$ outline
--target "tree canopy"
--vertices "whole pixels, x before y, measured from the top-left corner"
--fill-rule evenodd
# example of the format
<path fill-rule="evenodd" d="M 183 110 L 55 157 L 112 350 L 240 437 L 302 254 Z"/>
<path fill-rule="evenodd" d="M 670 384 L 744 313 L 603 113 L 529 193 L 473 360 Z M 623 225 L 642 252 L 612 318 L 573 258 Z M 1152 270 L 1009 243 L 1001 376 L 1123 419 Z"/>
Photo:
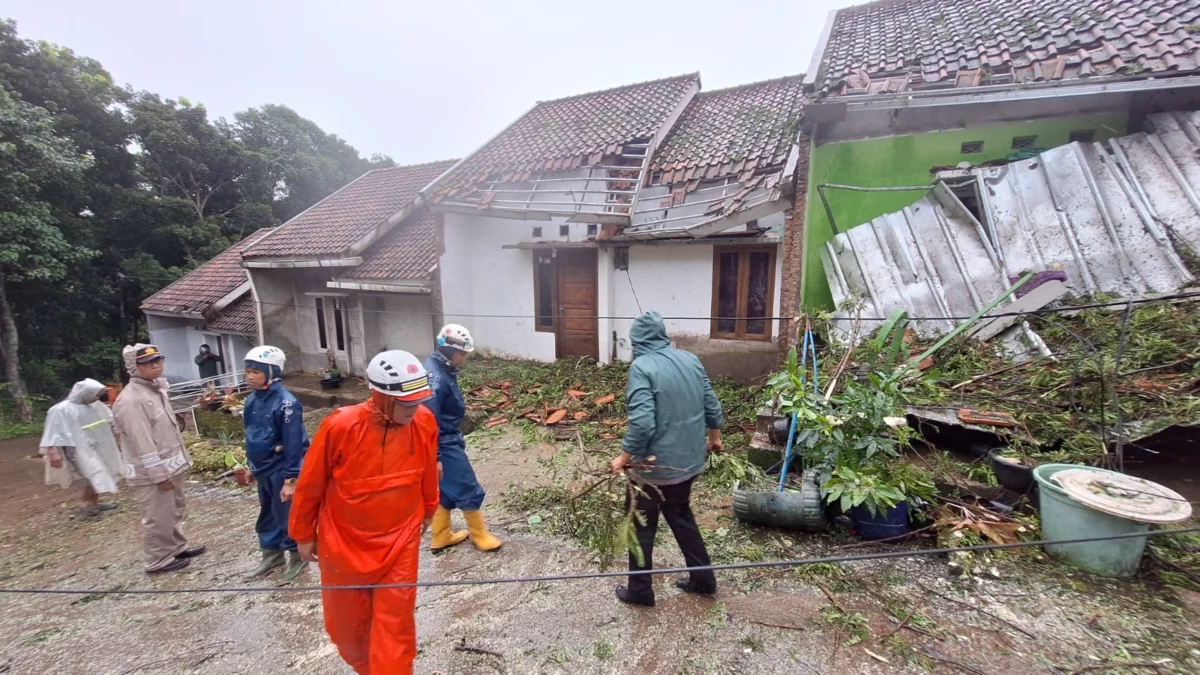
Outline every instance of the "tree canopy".
<path fill-rule="evenodd" d="M 20 38 L 15 21 L 0 19 L 0 350 L 10 391 L 23 397 L 25 381 L 33 391 L 57 397 L 77 378 L 89 376 L 109 381 L 118 373 L 119 345 L 146 335 L 138 307 L 146 297 L 253 231 L 284 222 L 371 168 L 393 165 L 387 156 L 362 157 L 355 148 L 285 105 L 267 104 L 237 112 L 232 121 L 211 118 L 202 104 L 117 85 L 101 63 L 60 46 Z"/>

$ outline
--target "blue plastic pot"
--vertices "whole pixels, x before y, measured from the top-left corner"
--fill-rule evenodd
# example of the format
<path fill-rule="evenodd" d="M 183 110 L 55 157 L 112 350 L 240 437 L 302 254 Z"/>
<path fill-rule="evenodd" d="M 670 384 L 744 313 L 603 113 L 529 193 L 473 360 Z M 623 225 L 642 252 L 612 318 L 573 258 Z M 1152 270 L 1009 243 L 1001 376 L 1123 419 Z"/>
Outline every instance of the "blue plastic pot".
<path fill-rule="evenodd" d="M 908 515 L 907 502 L 903 501 L 892 507 L 874 516 L 864 504 L 851 509 L 851 516 L 854 522 L 856 530 L 867 540 L 877 540 L 901 536 L 908 532 Z"/>

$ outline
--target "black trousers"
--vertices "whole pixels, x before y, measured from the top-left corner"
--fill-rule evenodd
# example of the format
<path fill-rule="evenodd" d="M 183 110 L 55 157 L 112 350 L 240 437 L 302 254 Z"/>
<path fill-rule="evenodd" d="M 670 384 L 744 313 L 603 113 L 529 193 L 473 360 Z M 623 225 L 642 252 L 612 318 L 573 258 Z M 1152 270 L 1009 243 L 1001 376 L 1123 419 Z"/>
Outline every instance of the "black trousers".
<path fill-rule="evenodd" d="M 652 568 L 653 547 L 657 531 L 660 513 L 664 516 L 683 554 L 688 567 L 706 566 L 712 563 L 690 505 L 690 494 L 695 477 L 679 484 L 663 486 L 642 486 L 643 493 L 636 496 L 636 508 L 644 514 L 646 519 L 646 525 L 636 524 L 636 534 L 644 556 L 644 566 L 639 566 L 634 555 L 629 555 L 629 570 L 634 571 Z M 716 592 L 716 578 L 712 570 L 690 572 L 690 577 L 693 587 L 702 592 Z M 628 587 L 636 596 L 653 595 L 652 575 L 630 575 Z"/>

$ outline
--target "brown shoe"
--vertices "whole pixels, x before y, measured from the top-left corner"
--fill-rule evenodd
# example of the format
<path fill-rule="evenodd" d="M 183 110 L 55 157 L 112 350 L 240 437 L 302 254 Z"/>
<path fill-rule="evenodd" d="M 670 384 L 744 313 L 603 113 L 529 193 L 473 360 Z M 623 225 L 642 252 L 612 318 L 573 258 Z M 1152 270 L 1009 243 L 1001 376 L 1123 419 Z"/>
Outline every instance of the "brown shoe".
<path fill-rule="evenodd" d="M 172 561 L 162 568 L 147 571 L 148 574 L 159 574 L 171 572 L 183 569 L 190 565 L 190 559 L 186 558 L 176 557 Z"/>

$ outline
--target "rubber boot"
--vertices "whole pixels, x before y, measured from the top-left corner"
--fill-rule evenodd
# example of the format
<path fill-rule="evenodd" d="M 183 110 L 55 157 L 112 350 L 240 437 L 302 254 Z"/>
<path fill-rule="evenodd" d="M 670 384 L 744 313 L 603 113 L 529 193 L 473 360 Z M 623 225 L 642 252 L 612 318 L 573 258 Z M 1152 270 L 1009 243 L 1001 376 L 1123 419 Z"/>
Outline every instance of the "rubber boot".
<path fill-rule="evenodd" d="M 297 551 L 287 551 L 287 566 L 281 580 L 285 582 L 290 582 L 294 580 L 307 569 L 308 563 L 302 560 Z"/>
<path fill-rule="evenodd" d="M 433 517 L 431 527 L 432 534 L 430 548 L 432 552 L 438 553 L 465 540 L 469 535 L 468 531 L 452 531 L 451 526 L 451 512 L 439 505 Z"/>
<path fill-rule="evenodd" d="M 488 552 L 498 550 L 502 545 L 502 541 L 489 533 L 483 519 L 481 511 L 476 510 L 474 511 L 463 511 L 468 525 L 468 530 L 470 538 L 474 545 L 481 551 Z"/>
<path fill-rule="evenodd" d="M 253 578 L 260 577 L 285 564 L 284 551 L 276 549 L 262 549 L 262 562 L 252 572 L 246 575 L 246 578 Z"/>

